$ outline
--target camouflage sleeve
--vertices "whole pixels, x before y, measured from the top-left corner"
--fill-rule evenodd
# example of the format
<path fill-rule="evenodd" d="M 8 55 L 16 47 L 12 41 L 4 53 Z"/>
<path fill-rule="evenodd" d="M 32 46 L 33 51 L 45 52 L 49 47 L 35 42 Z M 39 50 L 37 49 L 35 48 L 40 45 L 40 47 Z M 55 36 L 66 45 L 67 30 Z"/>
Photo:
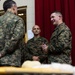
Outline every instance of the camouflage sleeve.
<path fill-rule="evenodd" d="M 41 47 L 41 51 L 39 51 L 39 57 L 41 64 L 42 62 L 43 64 L 44 60 L 45 62 L 48 56 L 48 54 L 43 51 Z M 43 44 L 44 43 L 48 45 L 48 40 L 44 38 L 43 40 Z"/>
<path fill-rule="evenodd" d="M 13 34 L 11 38 L 12 39 L 10 39 L 5 42 L 5 46 L 1 53 L 2 55 L 3 56 L 9 52 L 13 52 L 14 50 L 14 49 L 18 43 L 21 38 L 22 40 L 24 33 L 25 35 L 25 32 L 24 23 L 22 19 L 19 19 L 16 23 L 16 25 L 14 29 Z"/>
<path fill-rule="evenodd" d="M 41 37 L 41 41 L 40 39 L 41 44 L 44 44 L 48 45 L 48 43 L 49 43 L 47 39 L 43 37 Z"/>
<path fill-rule="evenodd" d="M 26 47 L 24 53 L 24 59 L 27 60 L 32 60 L 33 55 L 31 54 L 29 50 L 30 50 L 27 42 Z"/>
<path fill-rule="evenodd" d="M 57 40 L 54 41 L 56 42 L 52 42 L 50 43 L 48 48 L 50 52 L 55 53 L 61 53 L 63 50 L 68 49 L 69 49 L 70 44 L 69 46 L 70 42 L 71 44 L 70 36 L 71 38 L 70 31 L 68 30 L 64 30 L 57 36 Z"/>

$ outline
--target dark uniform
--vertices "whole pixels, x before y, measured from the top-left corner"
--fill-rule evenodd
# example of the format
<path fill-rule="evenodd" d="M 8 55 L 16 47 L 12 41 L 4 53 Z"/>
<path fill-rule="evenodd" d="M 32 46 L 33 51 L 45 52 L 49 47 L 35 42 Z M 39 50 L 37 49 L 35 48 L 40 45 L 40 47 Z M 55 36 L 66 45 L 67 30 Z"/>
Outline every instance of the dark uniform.
<path fill-rule="evenodd" d="M 0 53 L 1 53 L 3 57 L 0 58 L 0 65 L 2 65 L 9 66 L 7 65 L 12 66 L 21 66 L 21 51 L 23 47 L 24 43 L 23 38 L 25 33 L 25 29 L 23 20 L 22 19 L 11 12 L 7 11 L 5 14 L 0 17 Z"/>
<path fill-rule="evenodd" d="M 41 46 L 43 43 L 48 44 L 48 42 L 45 38 L 41 37 L 37 38 L 36 40 L 33 38 L 28 41 L 26 45 L 26 51 L 25 56 L 25 60 L 32 60 L 32 57 L 35 56 L 39 56 L 40 62 L 43 63 L 48 63 L 46 62 L 47 58 L 47 54 L 43 52 L 42 48 L 41 47 Z"/>
<path fill-rule="evenodd" d="M 72 40 L 72 36 L 70 30 L 65 24 L 66 23 L 61 23 L 63 24 L 58 25 L 55 29 L 52 35 L 50 40 L 50 44 L 48 48 L 49 50 L 48 54 L 49 52 L 48 57 L 48 62 L 50 63 L 51 62 L 64 63 L 71 64 L 71 52 L 72 46 L 71 48 Z"/>

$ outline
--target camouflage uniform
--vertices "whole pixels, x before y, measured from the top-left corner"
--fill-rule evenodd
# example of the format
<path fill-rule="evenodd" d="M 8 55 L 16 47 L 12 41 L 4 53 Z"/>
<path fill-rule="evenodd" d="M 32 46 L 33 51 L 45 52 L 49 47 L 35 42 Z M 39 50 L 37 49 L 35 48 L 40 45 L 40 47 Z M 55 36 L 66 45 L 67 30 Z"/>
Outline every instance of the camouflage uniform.
<path fill-rule="evenodd" d="M 63 24 L 58 25 L 55 29 L 50 40 L 50 43 L 48 48 L 49 50 L 48 54 L 49 52 L 48 56 L 49 54 L 48 58 L 49 56 L 48 61 L 49 63 L 52 62 L 64 63 L 71 64 L 71 56 L 70 58 L 71 54 L 71 46 L 72 36 L 70 30 L 65 24 L 66 23 L 61 23 Z"/>
<path fill-rule="evenodd" d="M 26 51 L 25 56 L 25 60 L 32 60 L 32 57 L 35 56 L 39 56 L 40 62 L 42 63 L 46 63 L 47 55 L 48 54 L 44 53 L 41 47 L 41 44 L 46 43 L 44 44 L 48 44 L 48 42 L 45 38 L 41 37 L 37 38 L 36 40 L 33 38 L 28 41 L 26 45 Z"/>
<path fill-rule="evenodd" d="M 0 65 L 3 65 L 8 66 L 6 65 L 15 66 L 20 66 L 21 64 L 21 51 L 23 47 L 24 43 L 23 38 L 25 33 L 25 29 L 23 20 L 19 17 L 15 15 L 11 12 L 7 11 L 5 14 L 0 17 L 0 53 L 1 53 L 3 57 L 0 58 Z"/>

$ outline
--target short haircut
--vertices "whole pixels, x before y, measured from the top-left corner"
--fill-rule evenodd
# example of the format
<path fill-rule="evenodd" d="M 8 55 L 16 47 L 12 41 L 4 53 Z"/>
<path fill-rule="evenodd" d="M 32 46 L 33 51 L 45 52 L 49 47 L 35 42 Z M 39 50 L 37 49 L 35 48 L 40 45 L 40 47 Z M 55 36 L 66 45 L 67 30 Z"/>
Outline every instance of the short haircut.
<path fill-rule="evenodd" d="M 57 11 L 55 11 L 51 13 L 56 13 L 58 15 L 62 17 L 62 16 L 61 12 Z"/>
<path fill-rule="evenodd" d="M 3 8 L 5 12 L 6 12 L 8 8 L 11 8 L 13 4 L 16 4 L 16 2 L 12 0 L 6 0 L 3 4 Z"/>

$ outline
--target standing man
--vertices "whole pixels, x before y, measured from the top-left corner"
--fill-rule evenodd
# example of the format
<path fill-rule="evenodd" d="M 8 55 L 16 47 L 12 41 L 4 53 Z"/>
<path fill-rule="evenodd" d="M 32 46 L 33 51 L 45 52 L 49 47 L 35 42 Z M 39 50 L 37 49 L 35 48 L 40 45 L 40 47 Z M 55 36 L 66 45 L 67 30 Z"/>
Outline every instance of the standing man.
<path fill-rule="evenodd" d="M 60 63 L 64 63 L 71 64 L 71 52 L 72 46 L 71 48 L 72 42 L 72 37 L 71 32 L 67 25 L 63 22 L 63 18 L 61 13 L 57 11 L 55 12 L 53 12 L 50 17 L 51 17 L 51 20 L 54 26 L 55 24 L 56 28 L 55 28 L 50 40 L 50 44 L 49 45 L 43 44 L 45 45 L 42 45 L 43 50 L 46 52 L 48 52 L 48 63 L 53 62 Z"/>
<path fill-rule="evenodd" d="M 0 66 L 21 66 L 21 51 L 23 48 L 24 43 L 23 39 L 25 32 L 24 22 L 23 22 L 22 18 L 18 17 L 17 14 L 17 7 L 16 3 L 12 0 L 6 0 L 3 5 L 3 6 L 5 13 L 5 14 L 0 17 Z"/>
<path fill-rule="evenodd" d="M 25 60 L 41 61 L 39 62 L 43 63 L 48 63 L 46 62 L 47 60 L 47 53 L 43 52 L 42 48 L 41 47 L 41 46 L 43 43 L 48 44 L 48 41 L 44 38 L 40 36 L 40 31 L 41 33 L 40 27 L 38 25 L 34 25 L 32 29 L 32 31 L 34 35 L 34 37 L 27 42 L 26 46 L 26 50 L 24 51 L 26 51 L 25 56 Z"/>

